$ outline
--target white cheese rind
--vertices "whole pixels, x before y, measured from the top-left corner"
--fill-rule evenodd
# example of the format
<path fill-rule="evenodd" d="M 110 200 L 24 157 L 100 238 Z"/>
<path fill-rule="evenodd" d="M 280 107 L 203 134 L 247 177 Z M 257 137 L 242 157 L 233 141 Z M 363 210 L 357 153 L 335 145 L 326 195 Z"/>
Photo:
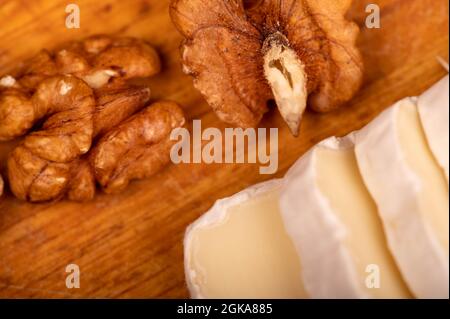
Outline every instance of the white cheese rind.
<path fill-rule="evenodd" d="M 304 285 L 307 292 L 314 298 L 364 298 L 369 297 L 362 286 L 349 251 L 344 243 L 347 236 L 346 226 L 339 220 L 326 197 L 321 193 L 317 184 L 316 157 L 319 148 L 338 149 L 353 147 L 352 136 L 343 139 L 331 138 L 320 143 L 299 160 L 288 172 L 285 177 L 285 181 L 280 196 L 280 206 L 286 229 L 293 241 L 298 254 L 301 258 Z"/>
<path fill-rule="evenodd" d="M 422 123 L 430 148 L 439 164 L 444 171 L 448 184 L 449 178 L 449 76 L 447 75 L 418 98 L 417 101 L 418 108 Z"/>
<path fill-rule="evenodd" d="M 443 248 L 430 224 L 424 218 L 418 198 L 422 188 L 421 180 L 408 165 L 405 153 L 400 144 L 398 120 L 401 107 L 415 107 L 411 99 L 406 98 L 385 111 L 365 128 L 355 134 L 357 161 L 364 180 L 376 203 L 385 228 L 387 238 L 390 249 L 406 282 L 417 298 L 448 298 L 449 282 L 449 275 L 448 256 Z"/>

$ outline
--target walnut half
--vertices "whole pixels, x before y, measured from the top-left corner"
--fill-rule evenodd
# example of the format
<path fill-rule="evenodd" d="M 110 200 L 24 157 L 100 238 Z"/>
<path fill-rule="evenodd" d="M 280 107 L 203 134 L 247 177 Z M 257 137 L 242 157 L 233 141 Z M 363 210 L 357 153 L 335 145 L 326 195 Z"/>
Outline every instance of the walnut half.
<path fill-rule="evenodd" d="M 257 125 L 268 108 L 268 102 L 274 99 L 282 116 L 294 135 L 298 134 L 300 122 L 307 105 L 315 111 L 326 112 L 334 109 L 351 99 L 361 85 L 363 68 L 361 57 L 355 45 L 355 41 L 359 31 L 356 25 L 346 20 L 344 16 L 352 0 L 173 0 L 171 4 L 171 17 L 176 26 L 186 39 L 183 46 L 183 59 L 184 71 L 194 77 L 194 85 L 201 92 L 217 114 L 224 122 L 243 127 L 251 127 Z"/>

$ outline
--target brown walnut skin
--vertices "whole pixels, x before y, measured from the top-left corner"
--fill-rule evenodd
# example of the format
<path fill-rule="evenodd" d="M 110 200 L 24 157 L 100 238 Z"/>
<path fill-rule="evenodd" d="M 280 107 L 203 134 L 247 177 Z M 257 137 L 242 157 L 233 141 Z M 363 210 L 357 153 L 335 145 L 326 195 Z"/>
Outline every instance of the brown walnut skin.
<path fill-rule="evenodd" d="M 72 201 L 81 202 L 91 200 L 94 198 L 96 191 L 96 184 L 92 167 L 86 157 L 83 157 L 71 164 L 71 176 L 68 188 L 64 191 L 67 192 L 67 198 Z M 62 196 L 61 192 L 59 195 Z"/>
<path fill-rule="evenodd" d="M 170 11 L 173 22 L 186 39 L 183 46 L 183 63 L 185 72 L 192 75 L 194 79 L 194 85 L 204 96 L 207 101 L 222 120 L 233 125 L 244 127 L 256 126 L 267 109 L 268 100 L 275 99 L 264 70 L 264 56 L 272 46 L 279 45 L 283 49 L 294 52 L 303 68 L 309 108 L 319 112 L 328 112 L 340 106 L 352 98 L 361 85 L 363 69 L 361 57 L 355 45 L 358 29 L 356 25 L 346 20 L 344 16 L 350 5 L 352 0 L 272 0 L 250 1 L 234 0 L 172 0 Z M 283 64 L 283 59 L 271 61 Z M 299 121 L 303 110 L 298 110 Z M 285 78 L 288 83 L 289 74 Z"/>
<path fill-rule="evenodd" d="M 106 193 L 120 192 L 128 185 L 131 180 L 147 178 L 153 175 L 170 162 L 170 149 L 177 141 L 170 141 L 170 135 L 173 129 L 185 126 L 185 119 L 182 109 L 175 103 L 170 101 L 159 101 L 141 111 L 107 133 L 100 139 L 89 155 L 96 179 Z"/>
<path fill-rule="evenodd" d="M 37 55 L 14 77 L 8 76 L 0 77 L 0 140 L 9 140 L 24 135 L 39 123 L 39 130 L 29 134 L 19 146 L 12 151 L 8 159 L 8 175 L 13 193 L 18 198 L 35 202 L 54 200 L 67 196 L 72 199 L 92 198 L 95 191 L 95 185 L 92 178 L 88 178 L 85 154 L 89 151 L 94 138 L 105 133 L 143 107 L 149 101 L 150 93 L 149 87 L 136 87 L 127 82 L 132 79 L 152 76 L 160 71 L 161 65 L 158 55 L 153 48 L 141 40 L 130 38 L 119 38 L 107 36 L 93 36 L 82 41 L 69 43 L 54 52 L 42 51 Z"/>
<path fill-rule="evenodd" d="M 42 51 L 33 58 L 19 74 L 19 82 L 21 86 L 27 89 L 33 89 L 46 77 L 62 74 L 71 74 L 84 80 L 93 88 L 97 89 L 113 81 L 122 81 L 134 78 L 143 77 L 150 77 L 157 74 L 161 71 L 161 63 L 158 54 L 155 49 L 142 40 L 126 37 L 116 37 L 104 35 L 94 35 L 82 41 L 71 42 L 52 52 L 45 50 Z M 101 76 L 105 71 L 111 71 L 111 74 Z"/>
<path fill-rule="evenodd" d="M 93 91 L 83 81 L 72 76 L 55 76 L 47 79 L 40 83 L 35 92 L 30 98 L 30 111 L 33 115 L 25 120 L 32 119 L 29 123 L 30 128 L 41 119 L 46 119 L 41 129 L 26 136 L 21 144 L 13 150 L 8 159 L 8 172 L 11 190 L 18 198 L 25 199 L 35 198 L 40 199 L 46 196 L 52 196 L 53 192 L 46 193 L 41 190 L 46 188 L 45 184 L 54 183 L 57 189 L 63 187 L 68 174 L 67 169 L 68 163 L 89 151 L 92 142 L 94 126 L 93 117 L 95 102 Z M 52 178 L 55 174 L 59 178 Z"/>
<path fill-rule="evenodd" d="M 94 117 L 94 137 L 97 138 L 102 136 L 128 118 L 137 111 L 143 108 L 150 98 L 150 90 L 147 88 L 137 88 L 127 88 L 125 92 L 123 89 L 107 89 L 97 92 L 97 99 L 98 103 Z M 63 193 L 67 192 L 67 196 L 69 200 L 78 201 L 86 201 L 94 198 L 96 189 L 96 183 L 93 168 L 89 161 L 89 154 L 71 163 L 71 177 L 67 188 Z"/>
<path fill-rule="evenodd" d="M 69 161 L 63 162 L 52 161 L 38 156 L 22 145 L 10 154 L 8 160 L 8 173 L 12 191 L 16 197 L 33 202 L 56 200 L 62 198 L 67 194 L 70 199 L 81 201 L 92 199 L 95 193 L 95 185 L 92 178 L 87 174 L 88 170 L 83 160 L 76 156 Z M 145 105 L 150 97 L 150 90 L 146 88 L 126 88 L 121 89 L 107 90 L 98 93 L 96 106 L 92 116 L 93 127 L 92 139 L 123 121 Z"/>
<path fill-rule="evenodd" d="M 46 79 L 60 75 L 71 75 L 84 81 L 92 88 L 102 90 L 109 87 L 125 87 L 127 80 L 144 77 L 150 77 L 160 72 L 161 68 L 161 63 L 156 50 L 142 40 L 131 38 L 125 38 L 97 35 L 88 38 L 82 41 L 70 42 L 54 52 L 43 50 L 28 62 L 23 69 L 19 71 L 17 76 L 11 78 L 13 82 L 8 86 L 2 85 L 2 80 L 7 77 L 0 77 L 0 141 L 11 140 L 27 133 L 31 128 L 34 120 L 28 100 L 42 82 Z"/>
<path fill-rule="evenodd" d="M 67 196 L 72 201 L 84 201 L 92 199 L 95 194 L 95 182 L 99 184 L 106 193 L 117 193 L 123 190 L 131 180 L 149 178 L 158 172 L 170 162 L 170 150 L 175 142 L 170 140 L 170 133 L 174 128 L 181 127 L 185 124 L 185 120 L 182 109 L 174 102 L 166 101 L 160 101 L 146 108 L 111 130 L 101 138 L 88 155 L 82 158 L 72 165 L 73 172 L 70 187 Z"/>

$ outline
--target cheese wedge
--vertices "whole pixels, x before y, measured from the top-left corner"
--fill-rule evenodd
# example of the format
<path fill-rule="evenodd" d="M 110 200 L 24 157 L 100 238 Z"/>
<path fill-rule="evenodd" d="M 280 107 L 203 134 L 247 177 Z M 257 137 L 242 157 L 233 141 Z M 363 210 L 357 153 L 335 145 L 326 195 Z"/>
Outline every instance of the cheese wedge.
<path fill-rule="evenodd" d="M 447 75 L 417 99 L 417 103 L 420 116 L 423 127 L 429 146 L 437 161 L 444 171 L 448 184 L 449 180 L 449 76 Z"/>
<path fill-rule="evenodd" d="M 399 102 L 384 112 L 365 128 L 356 134 L 356 153 L 359 167 L 366 185 L 375 201 L 384 224 L 389 245 L 405 280 L 417 298 L 449 298 L 449 200 L 448 185 L 443 172 L 433 156 L 423 131 L 416 105 L 408 98 Z M 422 103 L 428 99 L 422 98 Z"/>
<path fill-rule="evenodd" d="M 301 258 L 303 280 L 307 293 L 314 298 L 408 298 L 410 294 L 388 249 L 382 225 L 375 205 L 363 182 L 357 166 L 352 137 L 341 139 L 331 138 L 320 143 L 296 163 L 287 173 L 280 197 L 281 209 L 287 231 L 293 240 L 298 254 Z"/>
<path fill-rule="evenodd" d="M 303 298 L 307 296 L 303 287 L 301 275 L 300 262 L 293 244 L 286 232 L 279 212 L 278 203 L 279 191 L 281 184 L 281 180 L 274 180 L 269 182 L 254 186 L 229 198 L 218 201 L 210 210 L 187 229 L 184 244 L 186 282 L 193 298 Z"/>

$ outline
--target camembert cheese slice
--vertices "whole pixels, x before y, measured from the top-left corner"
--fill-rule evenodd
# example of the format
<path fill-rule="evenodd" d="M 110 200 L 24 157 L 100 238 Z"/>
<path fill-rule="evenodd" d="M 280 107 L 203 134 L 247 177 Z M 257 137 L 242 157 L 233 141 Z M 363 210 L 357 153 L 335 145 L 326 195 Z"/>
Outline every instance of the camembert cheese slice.
<path fill-rule="evenodd" d="M 384 112 L 365 128 L 356 134 L 356 151 L 357 159 L 364 181 L 376 203 L 385 228 L 389 246 L 408 285 L 417 298 L 448 298 L 449 294 L 449 198 L 448 185 L 443 172 L 433 156 L 424 133 L 416 106 L 411 99 L 406 98 Z M 428 99 L 422 98 L 422 103 Z M 426 105 L 433 107 L 432 103 Z"/>
<path fill-rule="evenodd" d="M 281 209 L 287 231 L 293 240 L 300 258 L 305 289 L 312 298 L 408 298 L 410 294 L 388 249 L 382 224 L 374 202 L 365 186 L 358 169 L 352 137 L 342 139 L 331 138 L 320 143 L 296 163 L 287 173 L 280 197 Z"/>
<path fill-rule="evenodd" d="M 285 230 L 278 206 L 279 191 L 281 184 L 281 180 L 275 180 L 254 186 L 229 198 L 219 200 L 210 210 L 187 229 L 185 239 L 185 270 L 187 284 L 193 298 L 303 298 L 307 297 L 303 287 L 300 266 L 300 262 L 293 244 Z"/>
<path fill-rule="evenodd" d="M 420 96 L 417 100 L 418 108 L 422 124 L 429 146 L 437 161 L 444 171 L 448 184 L 449 178 L 449 76 L 447 75 L 441 80 Z"/>

